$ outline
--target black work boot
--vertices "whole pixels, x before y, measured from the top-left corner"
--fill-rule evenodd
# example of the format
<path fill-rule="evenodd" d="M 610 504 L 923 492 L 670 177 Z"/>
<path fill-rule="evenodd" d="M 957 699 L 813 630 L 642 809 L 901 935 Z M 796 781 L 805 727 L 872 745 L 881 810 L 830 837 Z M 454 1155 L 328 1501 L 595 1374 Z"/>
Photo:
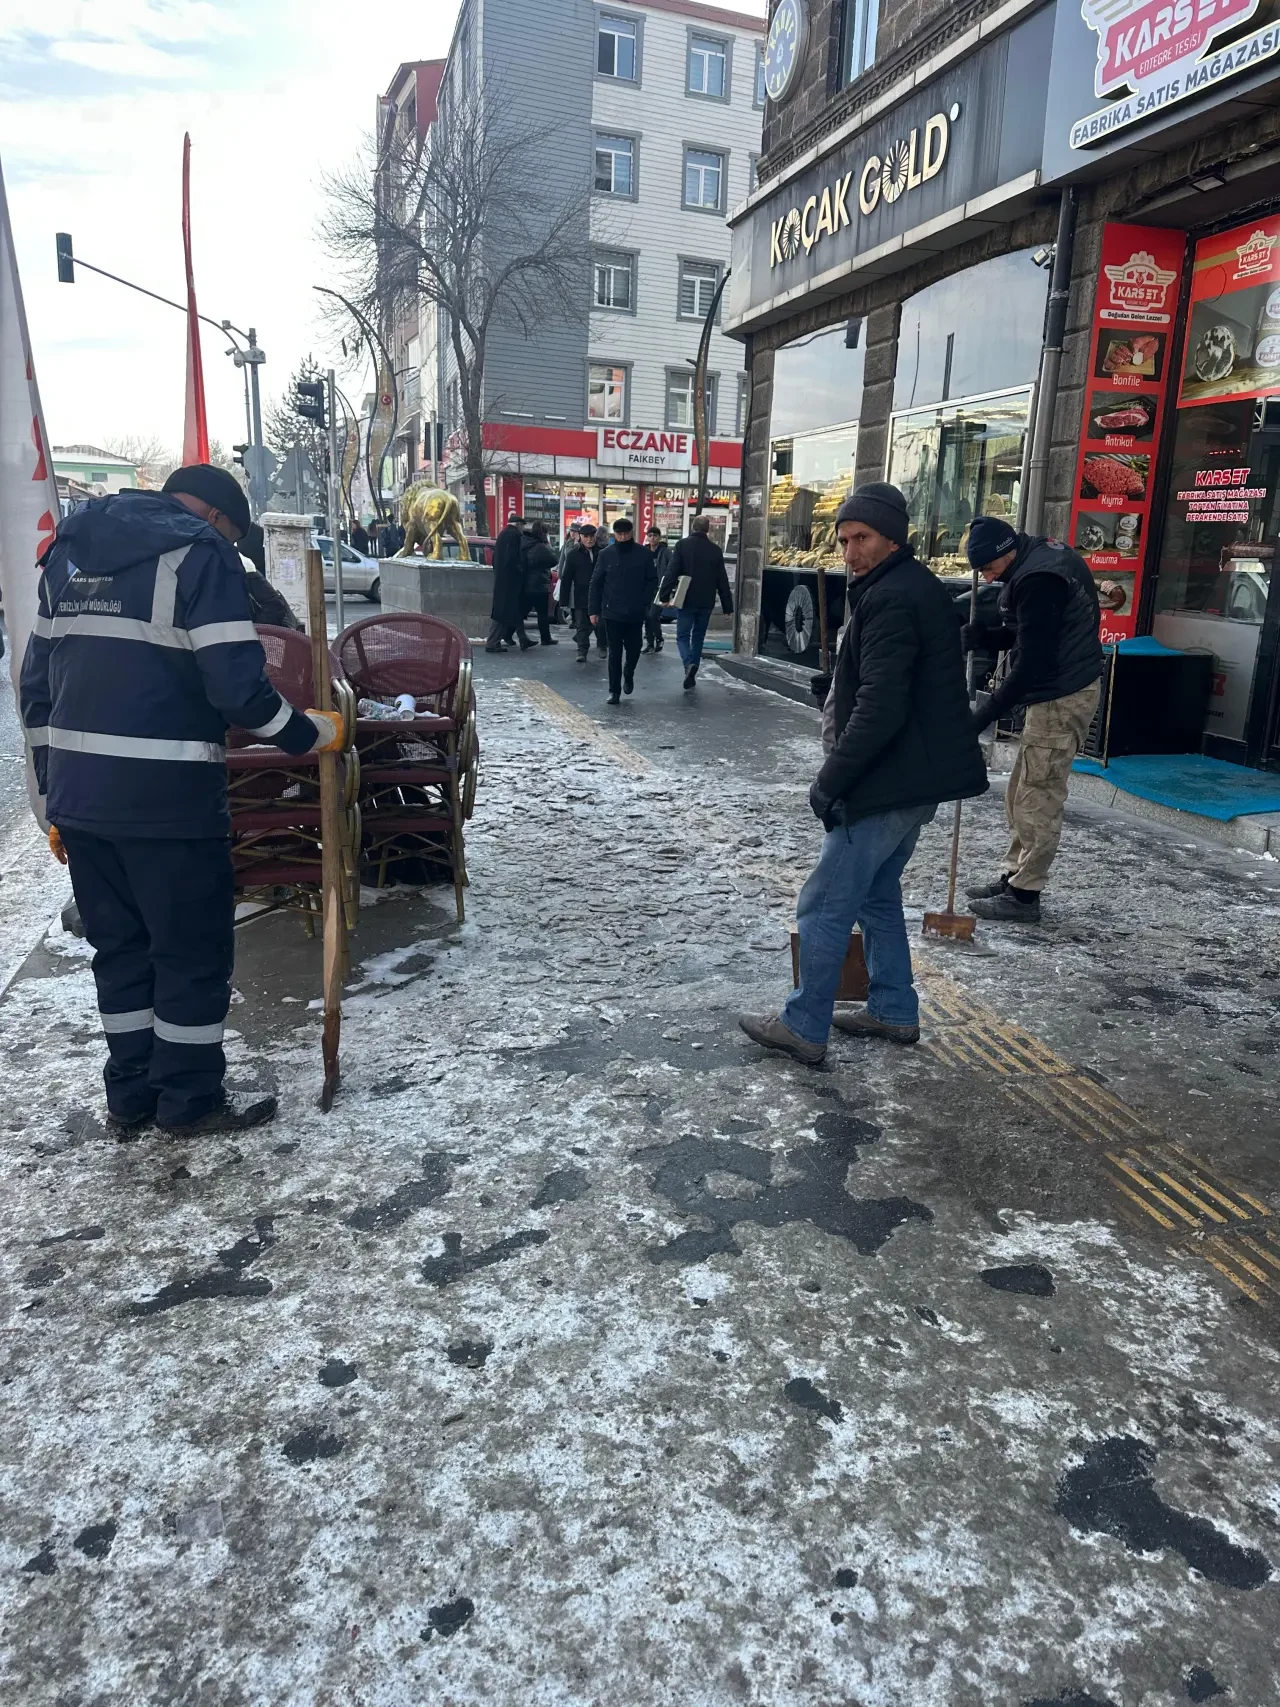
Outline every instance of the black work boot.
<path fill-rule="evenodd" d="M 277 1112 L 278 1100 L 275 1095 L 264 1092 L 233 1092 L 228 1093 L 223 1103 L 193 1121 L 182 1123 L 156 1122 L 161 1130 L 175 1137 L 209 1135 L 243 1130 L 263 1124 L 272 1119 Z"/>
<path fill-rule="evenodd" d="M 995 921 L 1027 923 L 1041 923 L 1040 893 L 1024 891 L 1028 899 L 1022 899 L 1007 885 L 1003 892 L 988 898 L 978 898 L 970 901 L 969 910 L 978 917 Z"/>
<path fill-rule="evenodd" d="M 993 882 L 966 887 L 965 892 L 966 897 L 971 900 L 988 899 L 999 896 L 1007 892 L 1009 885 L 1008 875 L 1006 872 Z"/>

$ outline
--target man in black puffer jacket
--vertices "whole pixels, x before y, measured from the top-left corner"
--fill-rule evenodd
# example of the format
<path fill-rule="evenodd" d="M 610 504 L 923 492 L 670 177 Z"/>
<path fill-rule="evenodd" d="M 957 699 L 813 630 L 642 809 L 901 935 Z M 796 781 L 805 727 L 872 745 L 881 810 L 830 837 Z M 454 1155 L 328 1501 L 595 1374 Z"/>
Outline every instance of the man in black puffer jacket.
<path fill-rule="evenodd" d="M 1002 874 L 996 881 L 967 889 L 971 910 L 982 918 L 1039 923 L 1041 895 L 1060 841 L 1071 766 L 1084 745 L 1098 708 L 1103 658 L 1099 635 L 1100 609 L 1095 583 L 1084 558 L 1055 540 L 1019 533 L 1002 518 L 976 517 L 966 542 L 970 561 L 988 583 L 1001 583 L 1000 614 L 1005 627 L 993 637 L 1001 649 L 1012 647 L 1011 667 L 993 695 L 983 700 L 974 716 L 978 732 L 1019 706 L 1027 707 L 1023 731 L 1006 794 L 1006 812 L 1012 835 Z"/>
<path fill-rule="evenodd" d="M 589 612 L 594 625 L 602 620 L 607 624 L 608 648 L 609 705 L 620 704 L 620 692 L 632 693 L 635 667 L 641 651 L 645 619 L 657 589 L 657 574 L 651 553 L 634 539 L 634 526 L 629 518 L 621 517 L 613 524 L 614 542 L 599 555 L 589 588 Z"/>
<path fill-rule="evenodd" d="M 855 922 L 861 926 L 871 983 L 865 1011 L 834 1017 L 839 1030 L 911 1044 L 918 1039 L 918 1010 L 899 882 L 921 829 L 942 802 L 980 795 L 987 787 L 985 767 L 969 710 L 959 632 L 950 595 L 907 546 L 908 516 L 902 494 L 890 484 L 870 483 L 860 487 L 838 510 L 836 531 L 846 558 L 850 614 L 836 661 L 829 706 L 833 713 L 826 759 L 810 792 L 810 805 L 827 832 L 821 856 L 799 897 L 800 984 L 777 1017 L 739 1021 L 751 1039 L 812 1066 L 824 1059 L 841 972 Z"/>
<path fill-rule="evenodd" d="M 536 520 L 527 524 L 521 539 L 521 563 L 523 598 L 522 619 L 531 608 L 537 623 L 542 646 L 559 644 L 550 631 L 550 574 L 556 563 L 556 555 L 548 545 L 545 524 Z"/>

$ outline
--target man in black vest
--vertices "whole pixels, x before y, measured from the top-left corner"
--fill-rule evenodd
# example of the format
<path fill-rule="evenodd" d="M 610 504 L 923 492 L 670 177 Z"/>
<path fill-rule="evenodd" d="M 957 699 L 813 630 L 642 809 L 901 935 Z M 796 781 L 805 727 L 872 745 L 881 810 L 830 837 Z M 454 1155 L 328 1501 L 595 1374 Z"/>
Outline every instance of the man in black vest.
<path fill-rule="evenodd" d="M 1005 519 L 980 516 L 971 525 L 967 546 L 969 560 L 988 583 L 1001 582 L 1000 614 L 1005 627 L 994 636 L 999 648 L 1012 648 L 1010 668 L 995 692 L 973 713 L 977 733 L 1019 706 L 1027 707 L 1024 727 L 1006 795 L 1006 811 L 1012 835 L 1003 872 L 997 881 L 967 889 L 972 912 L 986 919 L 1039 923 L 1040 901 L 1060 841 L 1071 766 L 1084 745 L 1098 706 L 1103 658 L 1099 635 L 1099 603 L 1094 580 L 1083 558 L 1060 542 L 1015 531 Z M 991 645 L 991 630 L 984 630 L 986 644 Z M 976 638 L 965 631 L 965 644 Z"/>
<path fill-rule="evenodd" d="M 826 831 L 820 859 L 798 897 L 800 981 L 778 1016 L 739 1019 L 752 1040 L 815 1067 L 825 1057 L 831 1024 L 858 1037 L 913 1044 L 919 1037 L 917 1000 L 899 882 L 924 824 L 932 819 L 939 803 L 983 794 L 988 785 L 978 740 L 972 729 L 955 610 L 945 589 L 907 546 L 908 514 L 901 491 L 878 481 L 860 486 L 836 513 L 836 532 L 845 556 L 850 611 L 832 676 L 830 729 L 824 732 L 826 759 L 810 791 L 810 805 Z M 835 998 L 854 923 L 861 925 L 870 980 L 866 1009 L 834 1016 Z"/>

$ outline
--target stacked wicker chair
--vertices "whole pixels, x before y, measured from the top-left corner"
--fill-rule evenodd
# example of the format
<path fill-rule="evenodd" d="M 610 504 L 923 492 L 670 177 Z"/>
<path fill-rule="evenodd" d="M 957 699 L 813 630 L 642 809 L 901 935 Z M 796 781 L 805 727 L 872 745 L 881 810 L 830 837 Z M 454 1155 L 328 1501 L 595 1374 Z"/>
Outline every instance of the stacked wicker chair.
<path fill-rule="evenodd" d="M 228 790 L 231 811 L 233 868 L 239 898 L 273 909 L 289 907 L 302 912 L 310 935 L 321 912 L 321 818 L 318 757 L 314 753 L 292 756 L 271 745 L 258 744 L 248 731 L 231 729 L 227 741 Z M 354 928 L 359 904 L 359 868 L 361 839 L 360 762 L 355 747 L 355 698 L 335 667 L 333 687 L 335 709 L 342 710 L 346 739 L 340 756 L 343 891 L 349 929 Z M 268 675 L 283 698 L 297 708 L 314 703 L 311 645 L 304 633 L 262 624 L 257 630 L 266 654 Z"/>
<path fill-rule="evenodd" d="M 400 695 L 413 696 L 415 715 L 400 721 L 355 716 L 354 737 L 359 766 L 357 798 L 361 821 L 363 866 L 367 880 L 379 887 L 390 879 L 418 880 L 426 870 L 447 873 L 453 884 L 459 923 L 465 918 L 464 889 L 467 883 L 463 829 L 474 808 L 479 755 L 470 644 L 460 630 L 440 619 L 418 613 L 389 613 L 367 617 L 348 627 L 334 644 L 336 664 L 355 699 L 393 704 Z"/>

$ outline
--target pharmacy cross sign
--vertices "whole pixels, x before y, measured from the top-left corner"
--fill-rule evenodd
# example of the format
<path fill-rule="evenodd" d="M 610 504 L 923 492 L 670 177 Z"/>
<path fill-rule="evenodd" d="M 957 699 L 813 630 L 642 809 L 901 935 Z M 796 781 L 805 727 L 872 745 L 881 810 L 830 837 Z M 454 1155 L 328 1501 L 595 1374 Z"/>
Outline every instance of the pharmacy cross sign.
<path fill-rule="evenodd" d="M 1081 17 L 1098 38 L 1094 87 L 1097 97 L 1118 96 L 1115 100 L 1070 125 L 1070 146 L 1082 150 L 1103 142 L 1116 131 L 1250 69 L 1280 52 L 1280 22 L 1274 21 L 1212 53 L 1211 44 L 1226 31 L 1237 29 L 1257 12 L 1260 0 L 1082 0 Z"/>

